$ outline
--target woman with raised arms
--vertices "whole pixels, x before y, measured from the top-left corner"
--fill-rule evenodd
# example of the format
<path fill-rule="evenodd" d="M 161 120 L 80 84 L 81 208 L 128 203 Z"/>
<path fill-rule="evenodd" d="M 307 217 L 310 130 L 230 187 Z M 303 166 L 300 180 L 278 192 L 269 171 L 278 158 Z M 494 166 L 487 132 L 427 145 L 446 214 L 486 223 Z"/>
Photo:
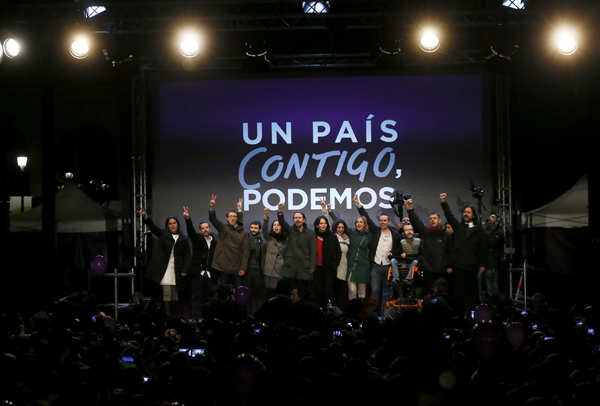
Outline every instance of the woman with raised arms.
<path fill-rule="evenodd" d="M 366 286 L 370 279 L 370 266 L 368 256 L 370 243 L 372 235 L 368 228 L 367 219 L 363 216 L 359 216 L 355 221 L 354 228 L 350 227 L 345 228 L 349 241 L 349 246 L 347 256 L 347 277 L 349 296 L 350 300 L 357 298 L 364 300 L 366 296 Z M 331 205 L 327 205 L 328 212 L 334 221 L 340 220 L 331 209 Z M 352 200 L 358 205 L 360 203 L 356 194 Z"/>

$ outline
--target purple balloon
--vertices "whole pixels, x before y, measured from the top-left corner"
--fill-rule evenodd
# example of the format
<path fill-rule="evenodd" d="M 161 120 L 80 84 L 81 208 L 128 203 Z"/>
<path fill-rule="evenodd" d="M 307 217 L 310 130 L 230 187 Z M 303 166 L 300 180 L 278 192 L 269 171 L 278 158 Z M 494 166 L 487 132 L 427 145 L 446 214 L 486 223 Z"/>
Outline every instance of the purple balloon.
<path fill-rule="evenodd" d="M 92 260 L 91 265 L 92 273 L 96 276 L 103 276 L 106 272 L 108 268 L 108 263 L 105 257 L 101 255 L 98 255 Z"/>
<path fill-rule="evenodd" d="M 114 334 L 116 327 L 116 323 L 113 317 L 109 316 L 102 316 L 102 317 L 105 327 L 107 327 L 111 329 Z"/>
<path fill-rule="evenodd" d="M 480 304 L 475 308 L 474 313 L 474 320 L 476 323 L 480 323 L 484 321 L 491 321 L 492 319 L 492 311 L 490 307 L 488 305 L 484 304 Z"/>
<path fill-rule="evenodd" d="M 521 347 L 524 341 L 524 333 L 523 326 L 517 322 L 513 322 L 507 326 L 506 331 L 507 339 L 513 348 L 517 349 Z"/>
<path fill-rule="evenodd" d="M 475 350 L 479 358 L 484 361 L 491 361 L 499 354 L 501 347 L 501 332 L 491 323 L 481 323 L 476 326 L 473 335 L 473 342 Z"/>
<path fill-rule="evenodd" d="M 237 303 L 241 306 L 244 306 L 249 302 L 250 298 L 250 290 L 248 287 L 244 286 L 240 286 L 235 289 L 235 299 Z"/>

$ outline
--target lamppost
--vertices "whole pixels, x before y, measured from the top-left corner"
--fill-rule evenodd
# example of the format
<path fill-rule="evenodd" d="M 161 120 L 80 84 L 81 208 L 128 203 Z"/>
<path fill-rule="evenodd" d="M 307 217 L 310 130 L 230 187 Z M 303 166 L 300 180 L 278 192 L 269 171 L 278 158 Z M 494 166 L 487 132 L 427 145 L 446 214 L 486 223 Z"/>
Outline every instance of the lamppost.
<path fill-rule="evenodd" d="M 22 172 L 24 172 L 27 164 L 27 157 L 25 156 L 21 156 L 17 157 L 17 164 Z M 21 212 L 24 212 L 24 190 L 25 189 L 21 188 Z"/>

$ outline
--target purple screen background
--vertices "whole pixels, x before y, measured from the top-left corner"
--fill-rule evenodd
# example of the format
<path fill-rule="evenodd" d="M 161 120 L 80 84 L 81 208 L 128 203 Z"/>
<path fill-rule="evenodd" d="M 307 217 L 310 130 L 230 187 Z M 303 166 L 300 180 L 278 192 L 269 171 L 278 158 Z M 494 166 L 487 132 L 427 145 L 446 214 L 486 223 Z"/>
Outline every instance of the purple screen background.
<path fill-rule="evenodd" d="M 491 179 L 489 164 L 490 153 L 484 146 L 483 80 L 481 75 L 306 78 L 201 81 L 197 82 L 161 82 L 160 87 L 160 134 L 151 168 L 153 175 L 151 213 L 160 222 L 168 215 L 181 215 L 182 205 L 188 206 L 195 225 L 207 218 L 208 204 L 212 193 L 217 194 L 217 216 L 224 221 L 226 210 L 233 207 L 240 197 L 245 197 L 245 221 L 247 228 L 251 220 L 262 220 L 265 203 L 273 210 L 282 197 L 287 204 L 292 190 L 292 210 L 286 205 L 284 212 L 289 221 L 294 210 L 304 212 L 310 225 L 320 213 L 320 207 L 310 197 L 341 197 L 334 201 L 336 214 L 353 223 L 357 212 L 352 204 L 348 210 L 349 197 L 361 189 L 361 201 L 372 217 L 381 212 L 393 213 L 386 205 L 391 190 L 398 189 L 412 195 L 417 214 L 425 221 L 430 211 L 439 211 L 439 193 L 446 192 L 453 211 L 467 203 L 476 205 L 469 190 L 469 182 L 474 181 L 486 190 L 486 206 L 490 211 Z M 285 177 L 293 153 L 303 162 L 306 153 L 310 157 L 300 179 L 294 169 Z M 325 122 L 330 128 L 328 135 L 313 140 L 313 122 Z M 288 143 L 278 134 L 274 145 L 272 138 L 272 122 L 287 133 Z M 262 140 L 257 142 L 257 123 L 262 123 Z M 327 153 L 332 155 L 324 161 L 312 156 Z M 253 151 L 255 155 L 240 169 L 245 157 Z M 348 161 L 354 153 L 356 158 L 349 168 Z M 367 140 L 367 126 L 371 128 L 371 140 Z M 244 139 L 244 122 L 247 126 L 247 143 Z M 369 163 L 366 170 L 359 169 L 363 162 Z M 322 123 L 316 130 L 323 132 L 325 127 Z M 373 164 L 381 153 L 379 166 Z M 391 170 L 385 171 L 392 160 Z"/>

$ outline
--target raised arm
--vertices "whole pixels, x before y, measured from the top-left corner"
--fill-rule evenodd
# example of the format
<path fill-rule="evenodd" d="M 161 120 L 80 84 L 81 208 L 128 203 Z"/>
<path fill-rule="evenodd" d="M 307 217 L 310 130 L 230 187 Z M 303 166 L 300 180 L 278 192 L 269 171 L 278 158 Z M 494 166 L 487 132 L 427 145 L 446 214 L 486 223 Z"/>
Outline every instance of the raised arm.
<path fill-rule="evenodd" d="M 221 232 L 225 227 L 224 223 L 217 219 L 216 216 L 215 209 L 217 196 L 213 194 L 210 202 L 209 205 L 210 208 L 209 213 L 209 220 L 218 231 Z"/>
<path fill-rule="evenodd" d="M 198 234 L 193 225 L 192 219 L 191 218 L 189 214 L 189 210 L 187 206 L 183 206 L 183 215 L 185 220 L 186 228 L 186 229 L 188 236 L 192 242 L 193 245 L 195 245 L 199 242 L 200 238 L 199 234 Z"/>
<path fill-rule="evenodd" d="M 243 198 L 239 198 L 239 199 L 236 205 L 237 209 L 238 221 L 242 223 L 243 223 L 244 219 L 243 212 L 242 208 Z"/>
<path fill-rule="evenodd" d="M 457 230 L 460 225 L 460 223 L 452 213 L 447 202 L 446 201 L 447 195 L 446 193 L 442 193 L 440 194 L 441 206 L 444 212 L 444 214 L 449 224 L 456 230 Z"/>
<path fill-rule="evenodd" d="M 163 234 L 163 230 L 159 227 L 150 219 L 145 210 L 141 205 L 140 208 L 139 212 L 142 216 L 143 221 L 153 234 L 157 236 L 158 237 Z"/>
<path fill-rule="evenodd" d="M 339 218 L 333 211 L 329 209 L 328 212 L 331 217 L 333 221 L 337 221 Z"/>
<path fill-rule="evenodd" d="M 269 218 L 268 213 L 269 215 L 270 209 L 268 208 L 264 208 L 264 212 L 263 225 L 262 227 L 263 233 L 262 233 L 265 240 L 266 241 L 268 241 L 272 239 L 269 228 Z"/>
<path fill-rule="evenodd" d="M 327 205 L 326 200 L 325 198 L 321 198 L 321 202 L 320 202 L 322 209 L 322 215 L 325 217 L 327 217 L 329 211 L 331 211 L 331 205 Z M 328 209 L 329 206 L 329 210 Z"/>
<path fill-rule="evenodd" d="M 288 236 L 289 239 L 293 230 L 289 224 L 285 221 L 282 210 L 285 205 L 284 203 L 280 202 L 278 205 L 278 220 L 280 225 L 285 232 Z"/>
<path fill-rule="evenodd" d="M 427 228 L 424 223 L 420 220 L 418 216 L 414 211 L 412 204 L 413 199 L 409 199 L 404 203 L 404 207 L 407 211 L 410 222 L 414 229 L 417 233 L 422 234 L 426 232 Z"/>
<path fill-rule="evenodd" d="M 359 214 L 367 219 L 367 224 L 369 228 L 369 229 L 374 231 L 377 227 L 377 225 L 373 222 L 368 214 L 360 202 L 357 194 L 355 194 L 353 200 L 356 204 L 358 209 Z"/>

